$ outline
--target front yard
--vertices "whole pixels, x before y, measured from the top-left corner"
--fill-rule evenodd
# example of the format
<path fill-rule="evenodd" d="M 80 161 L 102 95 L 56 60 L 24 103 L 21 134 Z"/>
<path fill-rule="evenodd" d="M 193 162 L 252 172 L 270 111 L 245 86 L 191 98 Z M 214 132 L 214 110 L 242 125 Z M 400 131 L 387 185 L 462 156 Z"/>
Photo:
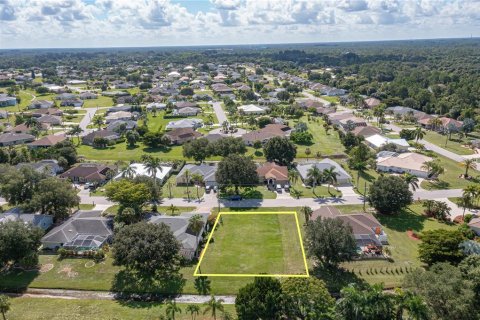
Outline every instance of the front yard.
<path fill-rule="evenodd" d="M 459 139 L 455 134 L 452 134 L 452 140 L 448 140 L 446 145 L 445 143 L 448 136 L 442 135 L 436 132 L 432 131 L 427 131 L 424 140 L 425 140 L 454 153 L 461 155 L 469 155 L 474 154 L 473 150 L 464 145 L 470 140 L 466 138 Z"/>

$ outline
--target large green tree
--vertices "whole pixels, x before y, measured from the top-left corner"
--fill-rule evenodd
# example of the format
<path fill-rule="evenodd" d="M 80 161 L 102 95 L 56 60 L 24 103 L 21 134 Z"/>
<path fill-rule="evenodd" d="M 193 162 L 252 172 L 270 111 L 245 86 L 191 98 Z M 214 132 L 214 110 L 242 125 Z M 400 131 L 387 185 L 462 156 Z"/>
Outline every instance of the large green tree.
<path fill-rule="evenodd" d="M 106 190 L 106 194 L 107 198 L 111 201 L 118 202 L 120 206 L 119 211 L 123 208 L 129 207 L 134 209 L 136 213 L 140 213 L 143 205 L 149 201 L 151 197 L 151 191 L 145 183 L 138 183 L 125 179 L 120 179 L 122 180 L 112 182 L 107 185 Z"/>
<path fill-rule="evenodd" d="M 284 298 L 281 284 L 278 279 L 267 277 L 256 277 L 253 282 L 240 289 L 235 300 L 235 306 L 237 314 L 239 320 L 274 319 L 280 319 L 284 312 Z"/>
<path fill-rule="evenodd" d="M 211 151 L 209 141 L 205 138 L 200 138 L 191 141 L 183 145 L 183 156 L 187 158 L 192 158 L 196 161 L 199 162 L 203 162 L 205 159 L 211 155 Z"/>
<path fill-rule="evenodd" d="M 6 222 L 0 223 L 0 266 L 4 266 L 9 263 L 14 264 L 18 263 L 28 267 L 36 266 L 38 262 L 38 250 L 41 244 L 40 240 L 43 235 L 43 231 L 40 228 L 34 227 L 30 224 L 26 224 L 22 221 L 10 221 Z"/>
<path fill-rule="evenodd" d="M 306 232 L 307 252 L 309 256 L 314 257 L 320 262 L 331 266 L 335 266 L 344 261 L 348 261 L 352 259 L 356 253 L 356 249 L 357 245 L 350 226 L 345 224 L 343 220 L 328 218 L 317 218 L 317 219 L 308 223 L 306 227 Z"/>
<path fill-rule="evenodd" d="M 250 157 L 241 156 L 236 154 L 232 154 L 224 158 L 219 162 L 218 167 L 216 174 L 216 180 L 222 187 L 227 186 L 234 186 L 237 194 L 240 186 L 250 186 L 258 184 L 259 180 L 258 175 L 256 169 L 256 165 Z"/>
<path fill-rule="evenodd" d="M 219 156 L 225 157 L 232 154 L 242 154 L 246 153 L 247 149 L 245 143 L 241 138 L 233 137 L 224 137 L 210 144 L 210 153 L 214 155 Z"/>
<path fill-rule="evenodd" d="M 180 261 L 179 257 L 180 245 L 170 229 L 167 225 L 162 223 L 158 224 L 143 222 L 125 226 L 115 235 L 112 246 L 112 251 L 114 263 L 125 267 L 130 270 L 136 271 L 150 276 L 160 275 L 165 276 L 178 271 Z"/>
<path fill-rule="evenodd" d="M 286 165 L 290 166 L 296 156 L 296 147 L 288 138 L 280 137 L 274 137 L 265 143 L 264 148 L 264 154 L 267 160 L 271 162 L 275 162 L 280 165 Z"/>
<path fill-rule="evenodd" d="M 418 254 L 421 261 L 430 265 L 439 262 L 444 262 L 457 263 L 461 261 L 464 255 L 460 247 L 461 243 L 466 240 L 461 232 L 457 230 L 450 230 L 439 229 L 422 232 L 421 236 L 421 242 L 418 246 Z"/>
<path fill-rule="evenodd" d="M 323 281 L 313 277 L 308 278 L 288 278 L 282 282 L 282 288 L 286 301 L 286 314 L 293 319 L 328 319 L 333 313 L 335 301 L 328 291 Z"/>
<path fill-rule="evenodd" d="M 380 176 L 372 184 L 369 189 L 368 198 L 369 203 L 378 211 L 383 214 L 389 214 L 397 212 L 409 205 L 413 202 L 413 195 L 404 179 L 397 176 Z"/>

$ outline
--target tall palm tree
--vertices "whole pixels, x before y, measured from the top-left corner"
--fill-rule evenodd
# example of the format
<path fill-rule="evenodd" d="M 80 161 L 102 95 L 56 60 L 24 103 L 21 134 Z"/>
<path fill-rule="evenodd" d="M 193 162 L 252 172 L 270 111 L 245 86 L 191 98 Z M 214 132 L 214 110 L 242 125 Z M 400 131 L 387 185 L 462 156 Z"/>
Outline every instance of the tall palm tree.
<path fill-rule="evenodd" d="M 367 163 L 364 161 L 357 161 L 351 165 L 351 168 L 357 171 L 357 179 L 356 186 L 358 190 L 359 184 L 359 180 L 361 175 L 366 171 L 367 167 Z"/>
<path fill-rule="evenodd" d="M 411 186 L 412 190 L 414 191 L 419 187 L 418 182 L 419 181 L 418 177 L 409 173 L 405 173 L 403 176 L 403 178 L 407 184 L 407 185 Z"/>
<path fill-rule="evenodd" d="M 469 169 L 471 169 L 473 170 L 477 168 L 477 163 L 475 159 L 465 159 L 462 164 L 465 168 L 465 173 L 464 175 L 466 179 L 468 177 L 468 173 Z"/>
<path fill-rule="evenodd" d="M 429 122 L 428 122 L 432 129 L 432 130 L 436 131 L 436 130 L 440 125 L 441 127 L 443 123 L 442 122 L 439 118 L 435 117 L 431 119 L 430 118 Z"/>
<path fill-rule="evenodd" d="M 414 132 L 414 136 L 416 140 L 417 144 L 419 142 L 417 141 L 423 139 L 423 138 L 425 134 L 425 131 L 423 131 L 422 127 L 418 126 L 415 130 Z"/>
<path fill-rule="evenodd" d="M 190 170 L 187 169 L 184 174 L 185 178 L 186 185 L 186 189 L 187 197 L 188 201 L 190 201 L 190 194 L 189 185 L 191 181 L 191 175 Z"/>
<path fill-rule="evenodd" d="M 97 126 L 100 131 L 102 125 L 103 125 L 104 120 L 102 116 L 100 115 L 95 115 L 92 120 L 92 123 Z"/>
<path fill-rule="evenodd" d="M 209 312 L 210 312 L 212 317 L 216 320 L 217 311 L 221 311 L 222 312 L 224 311 L 224 307 L 223 304 L 224 300 L 222 299 L 218 299 L 218 300 L 212 295 L 210 300 L 208 302 L 204 303 L 206 306 L 203 313 L 204 315 Z"/>
<path fill-rule="evenodd" d="M 311 181 L 312 183 L 314 195 L 315 193 L 315 188 L 317 184 L 321 182 L 322 178 L 322 173 L 317 166 L 312 166 L 307 172 L 307 179 Z"/>
<path fill-rule="evenodd" d="M 463 208 L 462 218 L 463 217 L 464 219 L 466 209 L 470 209 L 472 207 L 473 203 L 473 199 L 469 194 L 465 194 L 465 193 L 457 200 L 457 204 L 461 207 Z"/>
<path fill-rule="evenodd" d="M 25 120 L 25 124 L 27 128 L 32 128 L 37 127 L 39 123 L 38 122 L 36 118 L 34 117 L 29 117 Z"/>
<path fill-rule="evenodd" d="M 68 132 L 68 134 L 72 136 L 76 136 L 77 138 L 77 145 L 81 144 L 80 143 L 80 135 L 83 131 L 83 130 L 79 125 L 75 125 L 71 127 L 71 128 Z"/>
<path fill-rule="evenodd" d="M 0 295 L 0 313 L 2 314 L 3 320 L 6 320 L 6 314 L 10 309 L 10 302 L 8 296 L 4 295 Z"/>
<path fill-rule="evenodd" d="M 423 320 L 430 319 L 430 313 L 428 307 L 422 298 L 414 293 L 410 291 L 405 291 L 401 289 L 397 288 L 395 292 L 394 298 L 396 306 L 396 319 L 404 319 L 403 312 L 407 311 L 409 316 L 408 319 Z"/>
<path fill-rule="evenodd" d="M 165 310 L 168 318 L 172 320 L 175 320 L 175 314 L 178 313 L 176 312 L 181 313 L 181 309 L 179 308 L 174 300 L 171 300 L 166 303 L 166 308 Z"/>
<path fill-rule="evenodd" d="M 135 177 L 136 172 L 134 168 L 130 165 L 125 168 L 121 175 L 123 177 L 121 178 L 132 179 Z"/>
<path fill-rule="evenodd" d="M 200 309 L 200 307 L 198 305 L 194 304 L 190 304 L 186 307 L 185 311 L 190 313 L 192 320 L 195 320 L 197 315 L 199 315 Z"/>
<path fill-rule="evenodd" d="M 199 187 L 201 187 L 205 184 L 203 176 L 197 173 L 192 175 L 191 180 L 196 186 L 197 196 L 198 200 L 200 200 L 199 191 Z"/>
<path fill-rule="evenodd" d="M 198 214 L 194 214 L 189 220 L 189 223 L 188 228 L 195 234 L 196 238 L 196 244 L 195 257 L 197 254 L 198 246 L 198 242 L 199 234 L 203 228 L 204 224 L 203 218 L 202 215 Z"/>
<path fill-rule="evenodd" d="M 469 185 L 463 189 L 463 193 L 462 196 L 466 196 L 471 198 L 473 202 L 477 203 L 480 195 L 480 190 L 479 186 L 475 185 Z"/>
<path fill-rule="evenodd" d="M 307 206 L 304 206 L 299 210 L 304 214 L 305 218 L 305 223 L 307 224 L 310 220 L 312 216 L 313 211 L 312 208 L 311 208 Z"/>
<path fill-rule="evenodd" d="M 171 213 L 172 216 L 175 216 L 176 215 L 175 212 L 180 210 L 180 209 L 172 204 L 171 204 L 169 208 L 168 206 L 168 209 Z"/>
<path fill-rule="evenodd" d="M 156 178 L 157 174 L 157 170 L 161 172 L 162 172 L 162 168 L 160 159 L 155 157 L 147 156 L 148 157 L 144 157 L 143 162 L 144 165 L 147 173 L 152 177 L 154 183 L 154 187 L 156 188 L 157 180 Z"/>
<path fill-rule="evenodd" d="M 328 192 L 330 192 L 330 185 L 335 185 L 337 182 L 337 177 L 339 174 L 339 173 L 335 171 L 335 167 L 331 167 L 323 170 L 323 175 L 324 179 L 328 184 Z"/>

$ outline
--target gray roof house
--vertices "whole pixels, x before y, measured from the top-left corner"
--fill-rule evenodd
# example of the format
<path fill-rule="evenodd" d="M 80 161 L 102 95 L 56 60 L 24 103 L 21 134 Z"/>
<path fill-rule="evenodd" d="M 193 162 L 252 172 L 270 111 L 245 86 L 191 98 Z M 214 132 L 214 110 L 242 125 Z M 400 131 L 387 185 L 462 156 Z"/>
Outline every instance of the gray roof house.
<path fill-rule="evenodd" d="M 114 120 L 107 125 L 106 130 L 110 131 L 114 131 L 114 132 L 119 129 L 122 125 L 125 125 L 125 130 L 132 130 L 136 128 L 137 126 L 137 122 L 133 120 Z"/>
<path fill-rule="evenodd" d="M 0 94 L 0 107 L 13 106 L 15 106 L 17 103 L 16 97 L 10 96 L 9 96 L 6 94 Z"/>
<path fill-rule="evenodd" d="M 112 220 L 101 216 L 101 211 L 78 211 L 77 213 L 60 225 L 52 229 L 43 237 L 41 241 L 44 248 L 53 249 L 57 249 L 62 247 L 75 250 L 95 250 L 100 248 L 104 245 L 109 242 L 113 234 Z"/>
<path fill-rule="evenodd" d="M 51 215 L 28 213 L 24 213 L 21 208 L 16 207 L 9 210 L 3 213 L 0 213 L 0 224 L 9 221 L 22 221 L 25 223 L 30 223 L 34 226 L 46 230 L 53 224 L 53 218 Z"/>
<path fill-rule="evenodd" d="M 190 164 L 186 164 L 178 174 L 176 178 L 176 185 L 184 185 L 188 183 L 185 177 L 185 172 L 189 169 L 190 176 L 194 174 L 198 174 L 202 176 L 204 180 L 205 186 L 213 187 L 218 185 L 215 176 L 217 170 L 217 166 L 214 164 L 204 164 L 198 165 Z"/>
<path fill-rule="evenodd" d="M 7 146 L 23 144 L 26 143 L 35 141 L 35 137 L 32 135 L 24 133 L 3 133 L 5 134 L 0 134 L 0 146 Z"/>
<path fill-rule="evenodd" d="M 166 126 L 166 130 L 171 130 L 181 128 L 189 128 L 196 129 L 202 127 L 203 123 L 203 121 L 204 120 L 192 118 L 194 119 L 184 119 L 176 121 L 170 121 Z"/>
<path fill-rule="evenodd" d="M 207 222 L 209 213 L 185 213 L 178 216 L 171 216 L 163 215 L 151 216 L 148 221 L 150 223 L 157 223 L 155 224 L 163 223 L 167 225 L 170 229 L 180 244 L 181 248 L 180 252 L 182 256 L 188 259 L 192 259 L 194 256 L 197 249 L 198 245 L 202 238 L 201 236 L 207 226 Z M 199 233 L 198 239 L 194 232 L 188 228 L 189 224 L 189 219 L 196 214 L 201 215 L 204 223 L 204 227 Z"/>
<path fill-rule="evenodd" d="M 65 170 L 60 166 L 59 167 L 58 161 L 53 159 L 45 159 L 47 160 L 42 160 L 37 162 L 29 163 L 20 163 L 16 165 L 16 168 L 19 169 L 23 167 L 30 167 L 37 172 L 41 173 L 45 173 L 51 176 L 55 176 L 61 173 Z"/>
<path fill-rule="evenodd" d="M 297 166 L 297 171 L 299 172 L 302 179 L 304 182 L 307 178 L 309 169 L 315 166 L 321 171 L 334 167 L 336 172 L 338 173 L 337 177 L 337 181 L 338 185 L 347 185 L 351 183 L 351 176 L 336 162 L 330 159 L 326 158 L 321 161 L 317 162 L 311 162 L 299 164 Z"/>
<path fill-rule="evenodd" d="M 200 109 L 196 107 L 186 107 L 176 110 L 174 110 L 172 114 L 175 116 L 186 116 L 184 117 L 191 116 L 196 116 L 200 111 Z"/>

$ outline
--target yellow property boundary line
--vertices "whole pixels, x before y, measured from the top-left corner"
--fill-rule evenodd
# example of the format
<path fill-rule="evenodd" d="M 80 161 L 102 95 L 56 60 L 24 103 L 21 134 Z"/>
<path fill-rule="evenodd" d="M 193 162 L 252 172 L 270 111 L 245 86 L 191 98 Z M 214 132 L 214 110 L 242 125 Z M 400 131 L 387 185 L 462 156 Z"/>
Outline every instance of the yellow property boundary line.
<path fill-rule="evenodd" d="M 205 247 L 202 251 L 199 261 L 195 269 L 193 276 L 200 277 L 198 276 L 219 277 L 293 277 L 302 278 L 309 277 L 309 273 L 306 256 L 303 244 L 299 222 L 297 212 L 293 211 L 281 212 L 255 212 L 252 211 L 248 212 L 219 212 L 209 236 Z M 198 273 L 205 254 L 207 252 L 209 244 L 215 230 L 220 219 L 221 215 L 258 215 L 260 214 L 275 215 L 290 214 L 295 216 L 295 220 L 302 253 L 305 270 L 307 274 L 208 274 Z"/>

